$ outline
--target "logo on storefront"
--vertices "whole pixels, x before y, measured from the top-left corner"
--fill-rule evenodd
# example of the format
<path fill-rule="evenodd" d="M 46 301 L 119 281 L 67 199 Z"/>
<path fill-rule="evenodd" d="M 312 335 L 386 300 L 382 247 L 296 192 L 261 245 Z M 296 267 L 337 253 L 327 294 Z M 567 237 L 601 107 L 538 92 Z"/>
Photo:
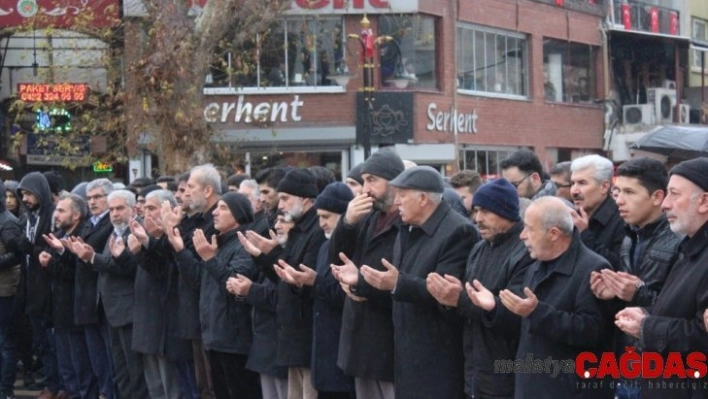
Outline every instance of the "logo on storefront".
<path fill-rule="evenodd" d="M 477 122 L 478 116 L 475 109 L 468 113 L 459 113 L 456 108 L 450 107 L 449 111 L 438 111 L 437 103 L 429 103 L 427 110 L 427 114 L 429 123 L 425 126 L 427 130 L 432 131 L 457 133 L 477 133 Z"/>
<path fill-rule="evenodd" d="M 22 17 L 27 18 L 33 17 L 37 14 L 38 10 L 38 6 L 36 0 L 19 0 L 17 4 L 17 8 L 18 12 Z"/>
<path fill-rule="evenodd" d="M 674 377 L 682 379 L 690 378 L 695 379 L 705 377 L 708 370 L 706 363 L 706 354 L 701 352 L 691 352 L 684 356 L 677 352 L 671 352 L 665 356 L 656 352 L 647 352 L 637 353 L 634 347 L 627 347 L 624 352 L 619 358 L 612 352 L 605 352 L 598 358 L 593 352 L 582 352 L 576 358 L 576 374 L 580 377 L 586 379 L 594 378 L 601 379 L 610 376 L 615 379 L 634 379 L 640 377 L 646 379 L 652 379 L 661 378 L 665 379 Z"/>

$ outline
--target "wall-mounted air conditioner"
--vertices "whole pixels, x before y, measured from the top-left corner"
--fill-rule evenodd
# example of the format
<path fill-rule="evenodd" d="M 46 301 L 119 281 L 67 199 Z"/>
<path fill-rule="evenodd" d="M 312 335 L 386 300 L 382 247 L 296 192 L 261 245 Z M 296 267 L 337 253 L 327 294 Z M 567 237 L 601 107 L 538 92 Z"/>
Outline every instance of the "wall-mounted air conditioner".
<path fill-rule="evenodd" d="M 647 91 L 647 103 L 653 105 L 657 124 L 664 124 L 673 123 L 673 119 L 674 109 L 677 103 L 676 94 L 676 90 L 663 88 L 649 88 Z"/>
<path fill-rule="evenodd" d="M 680 110 L 679 123 L 682 124 L 690 124 L 690 113 L 691 109 L 689 104 L 681 104 L 680 106 Z"/>
<path fill-rule="evenodd" d="M 626 125 L 651 125 L 655 124 L 654 111 L 654 104 L 633 104 L 623 106 L 623 123 Z"/>

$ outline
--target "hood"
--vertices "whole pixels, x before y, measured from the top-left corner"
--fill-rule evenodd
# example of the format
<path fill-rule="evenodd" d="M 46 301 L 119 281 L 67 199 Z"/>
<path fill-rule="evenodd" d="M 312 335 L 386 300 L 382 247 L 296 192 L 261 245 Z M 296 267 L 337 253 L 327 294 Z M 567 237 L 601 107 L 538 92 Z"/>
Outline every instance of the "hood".
<path fill-rule="evenodd" d="M 39 172 L 31 172 L 23 177 L 18 186 L 16 192 L 18 197 L 21 201 L 22 196 L 21 191 L 24 190 L 33 193 L 38 199 L 40 203 L 40 213 L 49 207 L 47 206 L 52 203 L 51 193 L 48 182 L 43 174 Z"/>
<path fill-rule="evenodd" d="M 6 188 L 2 181 L 0 179 L 0 213 L 4 212 L 6 209 L 5 205 L 6 193 Z"/>

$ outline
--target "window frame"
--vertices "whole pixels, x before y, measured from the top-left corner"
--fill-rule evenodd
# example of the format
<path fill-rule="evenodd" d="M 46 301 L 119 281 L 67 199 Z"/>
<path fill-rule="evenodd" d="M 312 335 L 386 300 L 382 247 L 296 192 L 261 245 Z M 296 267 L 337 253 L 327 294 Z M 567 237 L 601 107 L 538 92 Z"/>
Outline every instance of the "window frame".
<path fill-rule="evenodd" d="M 600 55 L 600 48 L 591 44 L 564 40 L 552 37 L 543 37 L 543 49 L 542 66 L 545 74 L 546 60 L 547 55 L 545 46 L 547 41 L 552 41 L 565 46 L 563 59 L 561 64 L 562 74 L 561 79 L 565 81 L 565 69 L 570 61 L 572 64 L 573 58 L 569 55 L 573 50 L 570 46 L 584 47 L 584 50 L 590 50 L 587 68 L 588 72 L 588 76 L 583 77 L 586 81 L 587 96 L 588 100 L 580 101 L 565 100 L 566 96 L 564 93 L 561 100 L 549 100 L 545 98 L 545 91 L 544 93 L 544 101 L 557 104 L 582 105 L 592 105 L 597 97 L 597 83 L 599 78 L 598 73 L 597 57 Z M 563 93 L 567 88 L 563 83 Z M 545 89 L 545 76 L 543 83 Z M 570 65 L 571 69 L 576 66 Z M 568 59 L 565 57 L 571 57 Z"/>
<path fill-rule="evenodd" d="M 708 20 L 700 18 L 695 17 L 691 17 L 691 39 L 702 42 L 708 44 Z M 706 60 L 703 71 L 701 72 L 700 57 L 708 57 L 707 55 L 703 54 L 706 52 L 697 49 L 693 49 L 692 52 L 691 71 L 699 73 L 704 73 L 708 72 L 708 58 Z M 697 24 L 703 24 L 704 38 L 697 37 L 697 33 L 698 29 L 696 27 Z"/>
<path fill-rule="evenodd" d="M 526 33 L 510 31 L 502 29 L 466 22 L 458 22 L 455 27 L 456 31 L 456 43 L 455 50 L 456 54 L 455 77 L 457 80 L 461 72 L 464 73 L 465 71 L 460 71 L 461 53 L 460 47 L 462 43 L 460 30 L 470 30 L 473 34 L 473 43 L 477 40 L 476 37 L 477 32 L 489 33 L 505 37 L 507 50 L 504 52 L 508 54 L 508 43 L 509 39 L 514 39 L 523 43 L 522 64 L 518 76 L 523 78 L 522 89 L 523 94 L 518 94 L 461 88 L 458 81 L 456 89 L 459 94 L 503 99 L 527 101 L 531 100 L 530 85 L 530 71 L 529 54 L 530 36 Z M 474 45 L 472 43 L 473 51 L 472 59 L 473 67 L 473 72 L 477 70 L 477 57 L 474 53 Z"/>

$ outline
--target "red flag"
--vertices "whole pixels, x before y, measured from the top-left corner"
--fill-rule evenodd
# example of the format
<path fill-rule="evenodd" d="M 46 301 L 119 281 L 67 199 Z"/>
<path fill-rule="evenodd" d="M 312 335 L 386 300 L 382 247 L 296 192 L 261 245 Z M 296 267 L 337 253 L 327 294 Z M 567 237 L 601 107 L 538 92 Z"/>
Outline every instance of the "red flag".
<path fill-rule="evenodd" d="M 650 12 L 650 28 L 651 32 L 656 33 L 660 32 L 659 31 L 659 13 L 657 8 L 655 7 L 651 7 Z"/>
<path fill-rule="evenodd" d="M 631 30 L 632 28 L 631 15 L 630 8 L 629 4 L 625 3 L 621 5 L 622 21 L 622 22 L 626 30 Z"/>

